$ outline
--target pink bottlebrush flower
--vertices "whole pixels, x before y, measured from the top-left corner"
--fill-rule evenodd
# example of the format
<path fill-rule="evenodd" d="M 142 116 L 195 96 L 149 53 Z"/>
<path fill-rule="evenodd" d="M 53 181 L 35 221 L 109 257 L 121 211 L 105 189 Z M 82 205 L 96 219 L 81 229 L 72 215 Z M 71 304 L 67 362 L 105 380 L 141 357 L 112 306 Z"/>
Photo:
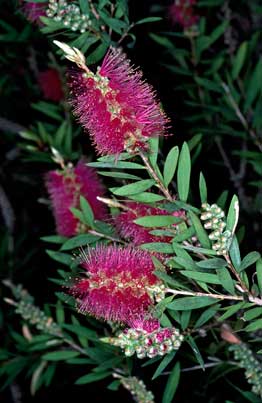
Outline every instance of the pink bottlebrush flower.
<path fill-rule="evenodd" d="M 39 85 L 43 93 L 44 97 L 45 98 L 55 102 L 57 102 L 61 101 L 64 97 L 63 89 L 62 88 L 62 84 L 59 73 L 56 69 L 52 68 L 51 68 L 39 73 L 38 78 Z"/>
<path fill-rule="evenodd" d="M 154 294 L 154 288 L 158 290 L 164 286 L 160 280 L 153 273 L 154 267 L 151 256 L 148 252 L 137 250 L 131 247 L 125 248 L 124 247 L 99 245 L 94 249 L 89 249 L 84 255 L 84 259 L 81 264 L 86 271 L 87 279 L 82 279 L 75 283 L 71 290 L 74 296 L 78 298 L 80 310 L 96 317 L 112 321 L 123 322 L 131 326 L 137 318 L 140 321 L 150 318 L 150 308 L 152 308 L 155 301 Z"/>
<path fill-rule="evenodd" d="M 194 25 L 198 22 L 199 16 L 195 15 L 193 7 L 197 2 L 196 0 L 175 0 L 175 1 L 169 8 L 169 16 L 173 23 L 177 23 L 181 25 L 184 29 L 188 29 Z"/>
<path fill-rule="evenodd" d="M 145 228 L 133 222 L 138 218 L 146 216 L 169 215 L 171 214 L 164 209 L 156 208 L 148 205 L 132 202 L 128 204 L 129 210 L 121 212 L 115 219 L 116 228 L 121 236 L 126 239 L 130 239 L 134 245 L 140 245 L 144 243 L 157 242 L 169 242 L 170 237 L 162 236 L 157 236 L 150 234 L 151 228 Z M 173 215 L 179 217 L 184 215 L 184 211 L 178 211 L 172 214 Z"/>
<path fill-rule="evenodd" d="M 48 4 L 47 2 L 36 3 L 32 2 L 27 2 L 23 0 L 19 0 L 20 4 L 22 4 L 22 10 L 24 14 L 28 20 L 39 25 L 41 25 L 40 17 L 42 16 L 46 16 L 46 11 Z"/>
<path fill-rule="evenodd" d="M 46 186 L 52 202 L 53 212 L 55 218 L 57 233 L 60 235 L 68 237 L 73 236 L 85 229 L 81 227 L 79 219 L 74 216 L 70 210 L 73 207 L 78 208 L 81 194 L 86 198 L 92 209 L 96 219 L 101 219 L 105 218 L 106 213 L 104 205 L 96 199 L 97 196 L 103 196 L 104 190 L 94 170 L 87 166 L 81 159 L 75 167 L 64 168 L 64 171 L 50 171 L 46 177 Z"/>
<path fill-rule="evenodd" d="M 131 326 L 133 329 L 142 330 L 148 333 L 150 333 L 159 329 L 160 328 L 160 324 L 159 320 L 155 318 L 151 318 L 147 319 L 143 318 L 144 319 L 136 319 L 132 321 L 132 326 Z"/>
<path fill-rule="evenodd" d="M 90 71 L 84 73 L 80 69 L 73 72 L 69 75 L 69 80 L 73 96 L 73 102 L 74 110 L 84 128 L 88 130 L 96 146 L 97 150 L 100 154 L 118 154 L 126 149 L 133 150 L 138 147 L 145 148 L 148 138 L 165 134 L 166 130 L 167 119 L 155 98 L 155 94 L 150 85 L 142 81 L 142 72 L 132 69 L 130 62 L 122 52 L 118 49 L 110 49 L 106 55 L 101 67 L 97 69 L 96 75 Z"/>

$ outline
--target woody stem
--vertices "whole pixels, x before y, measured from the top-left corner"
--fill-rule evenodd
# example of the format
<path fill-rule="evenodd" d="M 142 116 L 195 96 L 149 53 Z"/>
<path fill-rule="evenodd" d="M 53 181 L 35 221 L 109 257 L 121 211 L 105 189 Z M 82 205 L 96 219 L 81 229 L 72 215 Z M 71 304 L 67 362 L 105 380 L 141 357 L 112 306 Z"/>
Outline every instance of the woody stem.
<path fill-rule="evenodd" d="M 143 152 L 142 150 L 139 150 L 139 154 L 145 165 L 148 171 L 151 176 L 155 181 L 157 185 L 162 192 L 169 201 L 173 201 L 173 199 L 168 190 L 163 184 L 160 179 L 155 170 L 154 170 L 147 157 Z"/>
<path fill-rule="evenodd" d="M 199 296 L 208 297 L 221 300 L 232 300 L 241 301 L 245 302 L 245 301 L 244 297 L 240 296 L 234 296 L 217 294 L 209 293 L 196 292 L 176 290 L 168 288 L 165 291 L 172 294 L 176 295 L 195 296 Z M 257 305 L 262 306 L 262 299 L 256 298 L 252 296 L 248 297 L 249 302 L 253 303 Z"/>

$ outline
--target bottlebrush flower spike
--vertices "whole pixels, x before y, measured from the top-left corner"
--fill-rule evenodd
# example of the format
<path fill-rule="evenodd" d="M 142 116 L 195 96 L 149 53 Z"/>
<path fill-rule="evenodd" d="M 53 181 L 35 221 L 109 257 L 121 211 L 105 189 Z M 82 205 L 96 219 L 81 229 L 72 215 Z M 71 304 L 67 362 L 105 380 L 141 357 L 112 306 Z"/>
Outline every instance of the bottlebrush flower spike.
<path fill-rule="evenodd" d="M 123 211 L 119 215 L 115 217 L 115 224 L 117 229 L 119 233 L 123 238 L 131 240 L 134 245 L 140 245 L 144 243 L 157 242 L 168 242 L 170 239 L 170 237 L 162 236 L 157 236 L 150 234 L 151 228 L 145 228 L 133 222 L 138 218 L 146 216 L 169 215 L 171 213 L 163 209 L 158 208 L 147 205 L 134 202 L 130 202 L 132 203 L 128 203 L 129 210 Z M 184 211 L 178 211 L 171 214 L 178 217 L 184 216 Z"/>
<path fill-rule="evenodd" d="M 39 73 L 38 78 L 39 85 L 43 93 L 44 97 L 45 98 L 55 102 L 57 102 L 61 101 L 64 97 L 64 95 L 62 87 L 62 83 L 60 78 L 59 73 L 56 69 L 52 68 L 51 68 Z"/>
<path fill-rule="evenodd" d="M 195 0 L 175 0 L 175 1 L 169 8 L 169 16 L 172 21 L 179 24 L 185 29 L 186 29 L 190 28 L 196 24 L 199 18 L 199 16 L 195 15 L 194 12 L 193 6 L 196 5 L 197 1 Z"/>
<path fill-rule="evenodd" d="M 106 55 L 102 64 L 95 74 L 86 67 L 82 54 L 75 48 L 71 48 L 65 44 L 54 41 L 65 53 L 67 58 L 77 64 L 79 69 L 69 73 L 69 82 L 72 92 L 72 104 L 75 112 L 84 128 L 88 130 L 99 154 L 118 154 L 125 150 L 133 151 L 137 148 L 145 148 L 149 137 L 154 137 L 165 134 L 168 120 L 155 98 L 155 94 L 151 86 L 143 81 L 141 72 L 132 68 L 129 61 L 121 50 L 111 48 Z"/>
<path fill-rule="evenodd" d="M 150 254 L 144 251 L 134 249 L 130 247 L 125 248 L 112 245 L 110 246 L 100 245 L 83 253 L 83 260 L 80 265 L 86 270 L 87 278 L 82 278 L 75 283 L 71 290 L 72 294 L 78 299 L 78 303 L 80 310 L 84 313 L 88 313 L 96 317 L 115 322 L 123 322 L 131 326 L 138 319 L 140 324 L 145 320 L 149 320 L 151 315 L 150 310 L 156 301 L 154 288 L 164 287 L 164 284 L 152 273 L 155 269 Z"/>
<path fill-rule="evenodd" d="M 22 0 L 20 0 L 19 3 L 22 4 L 22 10 L 24 14 L 28 20 L 39 25 L 41 25 L 40 17 L 46 15 L 47 4 L 49 3 L 45 2 L 37 3 L 33 2 L 29 2 Z"/>
<path fill-rule="evenodd" d="M 100 182 L 93 169 L 85 165 L 84 161 L 79 161 L 76 167 L 67 167 L 63 170 L 50 171 L 46 177 L 46 186 L 52 202 L 53 212 L 56 222 L 57 234 L 68 237 L 73 236 L 85 230 L 79 220 L 74 216 L 70 210 L 73 207 L 78 208 L 81 194 L 86 198 L 92 209 L 96 219 L 101 219 L 105 218 L 106 212 L 104 205 L 95 198 L 104 194 L 104 189 Z"/>

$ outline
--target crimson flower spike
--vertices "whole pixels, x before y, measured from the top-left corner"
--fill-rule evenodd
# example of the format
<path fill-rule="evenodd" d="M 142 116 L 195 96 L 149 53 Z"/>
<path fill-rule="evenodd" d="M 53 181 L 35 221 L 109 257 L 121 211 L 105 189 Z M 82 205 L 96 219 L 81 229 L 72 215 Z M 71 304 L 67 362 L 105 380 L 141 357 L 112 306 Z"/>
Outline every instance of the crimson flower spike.
<path fill-rule="evenodd" d="M 80 160 L 75 167 L 71 166 L 67 166 L 62 170 L 57 170 L 49 171 L 46 175 L 46 186 L 51 200 L 53 213 L 56 223 L 56 229 L 58 234 L 63 236 L 70 237 L 85 231 L 86 230 L 81 223 L 78 218 L 74 216 L 70 209 L 73 207 L 75 208 L 79 208 L 80 200 L 80 196 L 85 197 L 92 209 L 96 219 L 104 219 L 106 215 L 106 210 L 103 203 L 97 200 L 97 196 L 102 196 L 104 192 L 104 189 L 96 173 L 92 168 L 87 166 L 83 160 Z"/>
<path fill-rule="evenodd" d="M 114 245 L 99 245 L 93 249 L 90 248 L 82 252 L 83 259 L 81 265 L 86 272 L 86 275 L 77 280 L 70 290 L 77 300 L 80 311 L 94 316 L 101 319 L 117 322 L 121 322 L 131 326 L 137 326 L 151 330 L 159 327 L 158 321 L 153 319 L 151 315 L 151 311 L 155 303 L 164 298 L 165 292 L 164 284 L 154 274 L 155 269 L 149 252 L 136 249 L 129 247 L 121 247 Z"/>
<path fill-rule="evenodd" d="M 69 75 L 69 84 L 71 88 L 74 111 L 83 127 L 88 130 L 99 154 L 105 155 L 110 154 L 119 154 L 125 150 L 134 152 L 137 148 L 146 149 L 149 138 L 166 134 L 168 120 L 156 99 L 155 93 L 150 85 L 142 80 L 142 73 L 138 70 L 133 68 L 126 56 L 120 49 L 110 48 L 96 73 L 91 72 L 86 66 L 83 54 L 77 48 L 72 48 L 65 44 L 55 41 L 56 45 L 64 51 L 66 58 L 76 63 L 78 67 L 75 71 L 71 71 Z"/>

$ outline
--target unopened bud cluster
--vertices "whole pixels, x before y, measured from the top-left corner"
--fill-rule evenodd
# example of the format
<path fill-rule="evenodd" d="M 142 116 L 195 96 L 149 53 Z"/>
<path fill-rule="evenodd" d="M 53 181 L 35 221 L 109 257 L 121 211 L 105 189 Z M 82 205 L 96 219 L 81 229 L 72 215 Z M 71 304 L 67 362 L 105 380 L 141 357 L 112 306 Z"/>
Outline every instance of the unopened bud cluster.
<path fill-rule="evenodd" d="M 64 27 L 71 29 L 73 31 L 79 31 L 82 33 L 86 32 L 89 28 L 91 24 L 91 21 L 88 15 L 81 12 L 80 7 L 74 4 L 70 4 L 65 0 L 49 0 L 49 4 L 46 13 L 47 16 L 54 19 L 54 21 L 62 23 Z"/>
<path fill-rule="evenodd" d="M 61 335 L 61 330 L 59 326 L 54 322 L 52 318 L 48 316 L 36 306 L 31 303 L 22 300 L 17 303 L 16 309 L 16 313 L 20 314 L 23 318 L 31 324 L 36 326 L 37 329 L 49 334 L 56 336 Z"/>
<path fill-rule="evenodd" d="M 235 344 L 229 347 L 230 350 L 234 352 L 234 358 L 238 363 L 240 367 L 245 369 L 245 376 L 248 383 L 253 385 L 252 388 L 252 392 L 262 397 L 262 366 L 260 362 L 256 359 L 251 351 L 246 344 L 242 343 L 238 344 Z"/>
<path fill-rule="evenodd" d="M 130 392 L 136 402 L 141 403 L 154 403 L 154 397 L 151 391 L 148 391 L 143 381 L 134 376 L 132 377 L 121 377 L 120 381 L 123 386 Z"/>
<path fill-rule="evenodd" d="M 23 288 L 22 284 L 20 284 L 16 285 L 11 282 L 12 281 L 6 280 L 3 281 L 4 285 L 5 285 L 11 289 L 12 293 L 16 300 L 21 300 L 26 303 L 31 304 L 33 303 L 34 299 L 28 292 L 27 290 Z"/>
<path fill-rule="evenodd" d="M 182 336 L 177 329 L 171 328 L 167 328 L 159 329 L 150 333 L 142 329 L 136 329 L 130 328 L 121 333 L 115 338 L 105 338 L 101 340 L 113 345 L 118 346 L 124 350 L 126 356 L 131 356 L 136 353 L 138 358 L 143 358 L 147 357 L 152 358 L 158 356 L 162 356 L 174 350 L 179 348 L 183 340 L 183 336 Z"/>
<path fill-rule="evenodd" d="M 231 243 L 232 235 L 231 231 L 225 230 L 226 226 L 225 218 L 225 214 L 221 208 L 215 204 L 209 205 L 210 204 L 206 203 L 202 204 L 203 211 L 201 215 L 201 220 L 205 221 L 204 228 L 213 231 L 209 235 L 209 239 L 214 242 L 211 248 L 216 251 L 217 255 L 222 255 L 226 254 L 229 248 Z"/>

